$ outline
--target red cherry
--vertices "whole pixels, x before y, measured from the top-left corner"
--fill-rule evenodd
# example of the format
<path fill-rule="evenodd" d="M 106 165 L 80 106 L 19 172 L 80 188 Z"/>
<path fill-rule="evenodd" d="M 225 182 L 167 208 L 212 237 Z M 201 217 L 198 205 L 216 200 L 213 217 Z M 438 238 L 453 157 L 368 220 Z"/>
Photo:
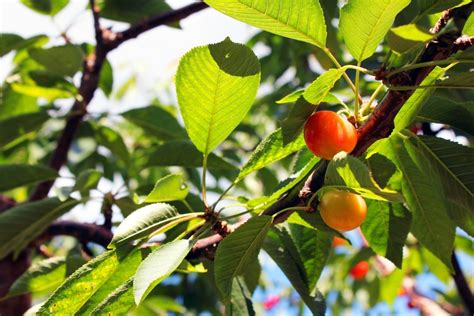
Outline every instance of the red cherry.
<path fill-rule="evenodd" d="M 317 156 L 330 161 L 336 153 L 342 151 L 349 153 L 354 149 L 357 143 L 357 132 L 354 126 L 334 112 L 330 111 L 320 111 L 311 115 L 304 125 L 304 136 L 307 147 Z"/>
<path fill-rule="evenodd" d="M 415 309 L 416 307 L 416 306 L 413 301 L 411 301 L 411 300 L 407 302 L 407 307 L 410 309 Z"/>
<path fill-rule="evenodd" d="M 359 280 L 364 279 L 369 270 L 369 263 L 366 261 L 361 261 L 351 268 L 350 273 L 350 274 L 355 280 Z"/>

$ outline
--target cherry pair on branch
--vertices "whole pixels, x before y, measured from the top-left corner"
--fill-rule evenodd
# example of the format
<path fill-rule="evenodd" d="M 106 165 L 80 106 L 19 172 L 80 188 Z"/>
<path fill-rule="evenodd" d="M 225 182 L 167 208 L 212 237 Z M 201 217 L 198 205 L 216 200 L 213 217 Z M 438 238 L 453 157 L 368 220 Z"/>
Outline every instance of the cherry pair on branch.
<path fill-rule="evenodd" d="M 349 153 L 354 149 L 357 143 L 357 132 L 354 126 L 350 122 L 331 111 L 320 111 L 311 115 L 304 126 L 304 137 L 307 146 L 313 154 L 323 159 L 330 160 L 339 152 L 342 151 Z M 339 190 L 332 190 L 325 193 L 320 200 L 319 208 L 323 221 L 330 227 L 339 231 L 348 231 L 356 228 L 362 224 L 365 219 L 367 211 L 367 206 L 365 200 L 359 195 L 350 192 Z"/>

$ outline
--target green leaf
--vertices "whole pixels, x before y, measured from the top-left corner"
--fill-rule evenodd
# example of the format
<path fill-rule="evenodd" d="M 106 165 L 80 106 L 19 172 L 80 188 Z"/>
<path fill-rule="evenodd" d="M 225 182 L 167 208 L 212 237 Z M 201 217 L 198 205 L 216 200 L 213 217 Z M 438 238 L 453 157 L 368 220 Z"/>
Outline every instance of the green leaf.
<path fill-rule="evenodd" d="M 435 36 L 427 30 L 415 24 L 407 24 L 390 29 L 390 30 L 387 36 L 387 41 L 390 48 L 395 52 L 402 54 L 406 53 L 411 50 L 418 47 L 431 40 Z"/>
<path fill-rule="evenodd" d="M 133 294 L 133 277 L 132 277 L 107 296 L 91 313 L 92 316 L 97 316 L 102 315 L 113 316 L 126 315 L 131 308 L 135 305 Z"/>
<path fill-rule="evenodd" d="M 304 0 L 284 1 L 270 2 L 263 0 L 249 1 L 251 0 L 206 0 L 205 2 L 215 9 L 235 19 L 272 33 L 312 44 L 325 49 L 326 38 L 327 34 L 323 11 L 318 1 L 314 0 Z"/>
<path fill-rule="evenodd" d="M 54 314 L 63 315 L 74 315 L 94 294 L 98 290 L 112 277 L 122 261 L 126 260 L 126 255 L 129 251 L 124 249 L 122 254 L 115 251 L 109 251 L 105 252 L 88 262 L 72 274 L 56 291 L 51 294 L 38 311 L 37 315 L 50 315 Z"/>
<path fill-rule="evenodd" d="M 39 165 L 13 164 L 2 164 L 0 167 L 0 192 L 9 190 L 14 188 L 31 184 L 47 180 L 54 179 L 58 177 L 58 173 L 54 170 L 48 167 Z"/>
<path fill-rule="evenodd" d="M 327 226 L 323 220 L 319 212 L 315 212 L 307 213 L 309 212 L 298 210 L 300 211 L 293 212 L 287 220 L 288 223 L 299 225 L 308 228 L 318 231 L 330 233 L 344 239 L 346 238 L 339 232 Z"/>
<path fill-rule="evenodd" d="M 234 232 L 221 241 L 217 249 L 215 259 L 215 269 L 214 273 L 217 286 L 225 301 L 230 299 L 233 281 L 237 276 L 242 275 L 247 267 L 248 263 L 252 262 L 257 257 L 266 234 L 272 223 L 272 217 L 261 215 L 263 216 L 253 217 L 234 231 Z"/>
<path fill-rule="evenodd" d="M 403 279 L 405 275 L 404 271 L 399 269 L 395 269 L 392 273 L 385 277 L 381 279 L 380 295 L 380 299 L 385 302 L 391 306 L 393 306 L 393 304 L 398 295 L 398 291 L 402 286 Z"/>
<path fill-rule="evenodd" d="M 71 77 L 82 68 L 83 52 L 79 46 L 69 44 L 62 46 L 57 46 L 45 49 L 41 48 L 33 48 L 29 50 L 29 54 L 35 61 L 44 66 L 47 70 L 62 76 L 67 76 Z"/>
<path fill-rule="evenodd" d="M 20 36 L 16 34 L 8 33 L 0 33 L 0 57 L 2 57 L 11 51 L 20 50 L 30 46 L 41 46 L 47 43 L 50 39 L 45 35 L 39 35 L 31 37 L 32 38 L 25 39 Z"/>
<path fill-rule="evenodd" d="M 437 171 L 444 193 L 445 198 L 451 203 L 448 207 L 449 211 L 448 214 L 453 221 L 462 229 L 472 236 L 474 236 L 474 215 L 472 211 L 472 205 L 474 205 L 474 150 L 450 141 L 434 137 L 424 136 L 419 138 L 420 142 L 415 138 L 411 138 L 411 143 L 415 146 L 422 152 L 424 156 L 429 157 L 430 165 Z"/>
<path fill-rule="evenodd" d="M 450 99 L 436 96 L 431 96 L 431 98 L 426 102 L 417 115 L 416 120 L 446 124 L 456 128 L 458 128 L 474 136 L 474 126 L 472 123 L 474 120 L 474 101 L 458 103 Z"/>
<path fill-rule="evenodd" d="M 401 109 L 396 116 L 394 121 L 395 127 L 392 133 L 394 135 L 406 128 L 410 126 L 420 110 L 432 94 L 435 88 L 427 88 L 425 89 L 416 89 L 413 93 L 405 103 Z M 431 85 L 435 83 L 437 79 L 441 77 L 445 70 L 436 66 L 430 73 L 419 85 Z"/>
<path fill-rule="evenodd" d="M 289 94 L 277 101 L 275 102 L 278 104 L 293 103 L 297 101 L 303 94 L 305 90 L 306 89 L 299 89 Z"/>
<path fill-rule="evenodd" d="M 33 113 L 23 114 L 5 119 L 0 121 L 0 130 L 2 131 L 0 134 L 0 148 L 5 147 L 11 144 L 15 141 L 19 141 L 27 137 L 37 130 L 49 119 L 49 115 L 45 112 L 37 112 Z"/>
<path fill-rule="evenodd" d="M 396 163 L 401 171 L 403 176 L 402 185 L 402 191 L 409 209 L 412 213 L 412 221 L 411 232 L 420 242 L 424 246 L 440 259 L 445 265 L 451 269 L 451 255 L 453 248 L 455 229 L 455 225 L 449 217 L 442 185 L 441 181 L 437 172 L 431 163 L 432 159 L 411 142 L 410 139 L 404 139 L 393 136 L 388 139 L 392 147 L 392 154 Z"/>
<path fill-rule="evenodd" d="M 161 0 L 137 0 L 133 1 L 123 0 L 99 0 L 97 3 L 101 9 L 100 13 L 102 18 L 134 24 L 146 19 L 160 14 L 165 12 L 172 11 L 168 4 Z"/>
<path fill-rule="evenodd" d="M 167 142 L 159 146 L 149 155 L 150 159 L 145 166 L 172 166 L 195 167 L 202 167 L 203 160 L 203 156 L 189 140 L 182 140 L 180 141 L 175 141 Z M 235 165 L 231 164 L 222 158 L 216 155 L 211 153 L 208 158 L 208 169 L 236 170 L 237 168 Z"/>
<path fill-rule="evenodd" d="M 337 69 L 330 69 L 321 75 L 308 86 L 305 90 L 303 94 L 304 99 L 308 102 L 314 105 L 317 105 L 324 101 L 335 84 L 341 77 L 345 71 L 344 67 Z"/>
<path fill-rule="evenodd" d="M 180 108 L 188 135 L 199 151 L 207 155 L 224 140 L 238 126 L 249 110 L 255 98 L 260 80 L 260 67 L 258 59 L 250 49 L 243 45 L 234 43 L 228 38 L 222 42 L 195 48 L 183 56 L 180 62 L 176 76 L 176 90 Z"/>
<path fill-rule="evenodd" d="M 63 77 L 49 71 L 39 70 L 33 70 L 28 72 L 27 76 L 17 81 L 12 81 L 11 86 L 14 91 L 23 94 L 34 97 L 40 97 L 49 100 L 53 100 L 61 98 L 71 98 L 75 96 L 77 92 L 76 87 L 71 83 L 63 78 Z"/>
<path fill-rule="evenodd" d="M 441 79 L 436 82 L 437 85 L 451 87 L 467 87 L 471 88 L 474 87 L 474 73 L 470 72 L 465 72 L 463 73 L 458 73 L 450 74 L 446 77 Z"/>
<path fill-rule="evenodd" d="M 287 144 L 293 141 L 299 137 L 303 130 L 305 122 L 311 115 L 315 111 L 316 107 L 312 104 L 308 102 L 305 98 L 301 96 L 292 106 L 288 114 L 284 120 L 280 122 L 281 127 L 283 135 L 283 143 Z"/>
<path fill-rule="evenodd" d="M 30 202 L 18 205 L 0 214 L 0 230 L 3 234 L 0 234 L 0 259 L 3 258 L 13 250 L 15 256 L 34 239 L 42 233 L 51 222 L 71 209 L 79 203 L 77 200 L 70 200 L 63 202 L 56 198 L 48 198 L 40 201 Z"/>
<path fill-rule="evenodd" d="M 471 13 L 468 18 L 464 25 L 462 32 L 464 35 L 473 36 L 474 36 L 474 14 Z"/>
<path fill-rule="evenodd" d="M 35 263 L 13 283 L 8 292 L 7 297 L 15 296 L 27 293 L 36 294 L 41 294 L 50 290 L 53 290 L 63 282 L 66 276 L 66 261 L 65 257 L 52 257 Z"/>
<path fill-rule="evenodd" d="M 11 51 L 16 49 L 24 40 L 23 37 L 20 36 L 16 34 L 10 33 L 0 33 L 0 57 L 2 57 L 7 54 Z"/>
<path fill-rule="evenodd" d="M 38 13 L 48 15 L 54 16 L 55 15 L 65 7 L 69 2 L 69 0 L 20 0 L 23 4 Z"/>
<path fill-rule="evenodd" d="M 85 192 L 90 190 L 96 188 L 102 176 L 102 172 L 97 170 L 92 170 L 91 168 L 90 170 L 86 170 L 82 171 L 76 179 L 76 182 L 73 187 L 71 192 L 78 191 Z"/>
<path fill-rule="evenodd" d="M 425 15 L 428 15 L 436 13 L 441 12 L 447 9 L 452 8 L 459 5 L 463 3 L 468 3 L 469 0 L 468 1 L 464 0 L 417 0 L 419 14 L 418 14 L 417 18 L 421 17 Z"/>
<path fill-rule="evenodd" d="M 189 240 L 175 240 L 161 246 L 150 254 L 139 266 L 134 279 L 134 298 L 137 305 L 143 301 L 153 288 L 157 286 L 162 281 L 174 272 L 185 258 L 191 249 L 194 243 Z"/>
<path fill-rule="evenodd" d="M 238 277 L 233 280 L 232 285 L 230 304 L 226 306 L 225 315 L 228 316 L 236 315 L 239 316 L 251 316 L 256 315 L 252 304 L 251 295 L 245 284 L 245 283 L 241 277 Z"/>
<path fill-rule="evenodd" d="M 448 284 L 452 277 L 450 272 L 442 262 L 428 250 L 427 249 L 422 247 L 421 250 L 421 255 L 423 259 L 424 262 L 428 268 L 430 272 L 436 276 L 439 280 L 446 284 Z"/>
<path fill-rule="evenodd" d="M 293 103 L 297 101 L 304 93 L 306 89 L 302 89 L 295 91 L 275 102 L 278 104 Z M 328 93 L 323 99 L 322 103 L 323 102 L 331 104 L 342 104 L 342 101 L 332 93 Z"/>
<path fill-rule="evenodd" d="M 386 187 L 390 179 L 395 173 L 397 169 L 393 162 L 384 156 L 379 154 L 375 154 L 370 156 L 367 160 L 368 165 L 370 170 L 370 174 L 379 187 L 383 188 Z"/>
<path fill-rule="evenodd" d="M 297 151 L 305 146 L 304 138 L 301 136 L 295 140 L 287 144 L 283 144 L 283 135 L 281 129 L 277 129 L 261 142 L 259 144 L 252 154 L 250 158 L 242 168 L 238 176 L 234 182 L 237 183 L 247 175 L 287 156 Z"/>
<path fill-rule="evenodd" d="M 254 209 L 255 211 L 264 209 L 277 201 L 282 195 L 290 190 L 303 181 L 308 174 L 309 174 L 319 161 L 319 158 L 313 157 L 303 168 L 280 183 L 274 192 L 268 197 L 262 197 L 252 200 L 250 200 L 247 204 L 248 207 Z"/>
<path fill-rule="evenodd" d="M 152 191 L 148 195 L 144 201 L 148 203 L 153 202 L 164 202 L 180 200 L 184 200 L 189 192 L 189 188 L 185 182 L 182 174 L 171 174 L 164 177 L 157 181 Z"/>
<path fill-rule="evenodd" d="M 111 63 L 107 60 L 104 61 L 100 74 L 98 86 L 104 93 L 107 97 L 110 97 L 112 93 L 113 89 L 113 69 Z"/>
<path fill-rule="evenodd" d="M 377 47 L 391 27 L 397 14 L 403 10 L 410 2 L 410 0 L 349 0 L 347 4 L 341 9 L 339 28 L 346 44 L 348 50 L 355 59 L 360 62 L 373 55 Z"/>
<path fill-rule="evenodd" d="M 380 201 L 368 201 L 368 210 L 366 218 L 364 222 L 361 226 L 362 231 L 368 242 L 370 247 L 378 254 L 385 257 L 395 264 L 400 269 L 402 265 L 403 255 L 403 247 L 408 234 L 410 230 L 411 220 L 411 214 L 404 208 L 402 204 L 393 204 Z"/>
<path fill-rule="evenodd" d="M 311 296 L 308 289 L 308 281 L 305 269 L 301 258 L 293 241 L 287 232 L 282 229 L 273 228 L 269 233 L 265 240 L 263 248 L 276 263 L 288 279 L 293 287 L 298 293 L 313 315 L 325 315 L 326 307 L 324 298 L 320 292 L 316 290 L 316 296 Z"/>
<path fill-rule="evenodd" d="M 12 83 L 11 86 L 14 91 L 18 93 L 33 97 L 41 97 L 47 99 L 48 101 L 52 101 L 58 99 L 64 99 L 71 98 L 75 95 L 69 91 L 61 89 L 44 87 L 37 85 L 30 84 Z"/>
<path fill-rule="evenodd" d="M 165 140 L 186 138 L 186 133 L 173 115 L 164 109 L 158 106 L 147 106 L 149 107 L 138 108 L 130 110 L 121 114 L 126 119 L 136 125 L 144 129 L 149 135 Z"/>
<path fill-rule="evenodd" d="M 148 236 L 166 223 L 169 223 L 169 220 L 175 218 L 178 214 L 176 210 L 173 206 L 163 203 L 154 203 L 140 208 L 132 213 L 122 221 L 115 231 L 109 247 L 115 248 L 119 244 L 121 244 Z"/>
<path fill-rule="evenodd" d="M 259 284 L 260 277 L 262 273 L 262 268 L 258 259 L 258 257 L 255 258 L 255 259 L 248 264 L 248 269 L 244 272 L 243 279 L 247 288 L 251 295 L 254 292 Z"/>
<path fill-rule="evenodd" d="M 291 225 L 290 228 L 293 239 L 298 249 L 303 262 L 308 279 L 308 289 L 311 295 L 316 289 L 316 285 L 319 278 L 326 263 L 332 248 L 332 244 L 333 234 L 326 232 L 312 229 L 298 225 Z"/>
<path fill-rule="evenodd" d="M 106 126 L 101 125 L 97 125 L 93 127 L 95 132 L 94 135 L 96 138 L 98 144 L 103 146 L 110 150 L 112 154 L 121 160 L 125 163 L 128 163 L 130 159 L 130 154 L 124 141 L 122 137 L 118 132 L 113 129 Z"/>
<path fill-rule="evenodd" d="M 37 103 L 37 99 L 26 95 L 15 92 L 12 87 L 11 84 L 4 82 L 3 86 L 0 87 L 0 94 L 2 102 L 0 108 L 0 121 L 10 118 L 14 116 L 18 116 L 23 114 L 27 114 L 39 111 L 39 107 Z"/>
<path fill-rule="evenodd" d="M 379 188 L 375 181 L 371 177 L 367 166 L 355 157 L 340 153 L 335 156 L 333 160 L 329 163 L 326 173 L 324 185 L 331 186 L 346 186 L 356 191 L 366 198 L 384 201 L 391 201 L 402 202 L 403 199 L 399 193 L 387 188 L 383 189 Z"/>
<path fill-rule="evenodd" d="M 103 285 L 95 291 L 93 295 L 88 299 L 77 313 L 79 315 L 90 315 L 92 311 L 96 309 L 103 301 L 108 299 L 108 297 L 126 281 L 133 277 L 139 265 L 142 261 L 142 254 L 140 250 L 135 250 L 131 253 L 120 262 L 113 273 Z M 133 298 L 132 301 L 133 304 Z"/>

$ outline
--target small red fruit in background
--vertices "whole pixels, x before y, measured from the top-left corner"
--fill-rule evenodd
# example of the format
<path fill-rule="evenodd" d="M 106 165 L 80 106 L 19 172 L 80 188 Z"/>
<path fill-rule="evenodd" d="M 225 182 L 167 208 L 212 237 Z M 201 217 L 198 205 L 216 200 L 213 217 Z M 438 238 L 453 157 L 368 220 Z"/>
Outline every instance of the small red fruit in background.
<path fill-rule="evenodd" d="M 278 295 L 272 294 L 267 297 L 263 304 L 265 310 L 267 311 L 271 310 L 274 306 L 278 304 L 280 300 L 280 298 Z"/>
<path fill-rule="evenodd" d="M 350 153 L 355 147 L 357 143 L 357 132 L 354 126 L 349 122 L 334 112 L 330 111 L 320 111 L 311 115 L 304 125 L 304 137 L 307 146 L 313 154 L 327 160 L 331 160 L 338 152 L 343 151 Z"/>
<path fill-rule="evenodd" d="M 413 301 L 409 300 L 407 303 L 407 307 L 410 309 L 415 309 L 416 307 L 416 306 Z"/>
<path fill-rule="evenodd" d="M 356 228 L 362 224 L 365 219 L 367 211 L 367 206 L 365 200 L 359 195 L 350 192 L 338 190 L 333 190 L 325 193 L 320 200 L 319 207 L 320 213 L 323 220 L 329 227 L 339 231 L 348 231 Z"/>
<path fill-rule="evenodd" d="M 356 280 L 360 280 L 364 278 L 367 274 L 369 270 L 369 263 L 366 261 L 361 261 L 351 268 L 350 273 L 351 276 Z"/>
<path fill-rule="evenodd" d="M 333 238 L 332 245 L 335 249 L 336 247 L 345 245 L 348 242 L 344 239 L 336 236 Z"/>

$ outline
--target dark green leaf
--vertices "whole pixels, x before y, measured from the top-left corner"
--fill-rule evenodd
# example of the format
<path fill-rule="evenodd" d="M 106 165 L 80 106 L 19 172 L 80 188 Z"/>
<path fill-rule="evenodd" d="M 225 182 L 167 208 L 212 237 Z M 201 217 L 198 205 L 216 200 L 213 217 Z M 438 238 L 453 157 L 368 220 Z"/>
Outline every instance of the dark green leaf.
<path fill-rule="evenodd" d="M 48 15 L 54 16 L 55 15 L 65 7 L 69 2 L 69 0 L 20 0 L 23 4 L 38 13 Z"/>
<path fill-rule="evenodd" d="M 316 290 L 316 296 L 314 297 L 310 295 L 308 288 L 308 280 L 302 260 L 292 239 L 286 231 L 274 228 L 269 233 L 264 243 L 264 249 L 276 263 L 291 283 L 293 287 L 298 293 L 313 314 L 314 315 L 325 315 L 326 307 L 324 298 L 320 292 Z"/>
<path fill-rule="evenodd" d="M 215 257 L 215 277 L 217 286 L 225 301 L 229 301 L 231 293 L 233 280 L 244 273 L 248 263 L 252 262 L 257 256 L 267 232 L 272 222 L 272 217 L 268 216 L 253 217 L 220 242 Z"/>
<path fill-rule="evenodd" d="M 82 68 L 83 52 L 79 46 L 69 44 L 62 46 L 57 46 L 45 49 L 39 48 L 33 48 L 28 51 L 31 57 L 40 64 L 44 66 L 47 70 L 62 76 L 72 76 Z"/>
<path fill-rule="evenodd" d="M 86 170 L 82 172 L 81 172 L 78 177 L 77 176 L 76 182 L 72 190 L 72 192 L 76 191 L 80 191 L 83 192 L 88 191 L 97 187 L 97 185 L 100 180 L 102 176 L 102 172 L 101 172 L 97 170 Z"/>
<path fill-rule="evenodd" d="M 148 18 L 171 10 L 168 4 L 161 0 L 136 0 L 132 1 L 124 0 L 100 0 L 97 2 L 101 9 L 101 16 L 107 19 L 134 24 Z"/>
<path fill-rule="evenodd" d="M 333 160 L 329 164 L 326 172 L 325 181 L 325 185 L 342 186 L 346 186 L 358 192 L 364 197 L 377 200 L 402 202 L 403 198 L 400 194 L 387 188 L 383 189 L 380 189 L 371 177 L 367 166 L 355 157 L 340 153 L 335 156 Z"/>
<path fill-rule="evenodd" d="M 159 146 L 149 155 L 150 159 L 146 165 L 147 166 L 172 166 L 195 167 L 202 167 L 203 158 L 203 154 L 197 150 L 195 146 L 189 141 L 184 140 L 180 141 L 175 141 L 167 142 Z M 208 158 L 208 168 L 213 169 L 236 170 L 236 167 L 225 160 L 211 153 Z"/>
<path fill-rule="evenodd" d="M 389 159 L 382 155 L 378 154 L 374 154 L 367 159 L 368 164 L 370 169 L 370 173 L 372 177 L 378 185 L 378 186 L 382 188 L 386 187 L 389 180 L 397 170 L 396 166 Z"/>
<path fill-rule="evenodd" d="M 389 138 L 395 160 L 393 160 L 401 171 L 403 176 L 402 185 L 402 191 L 409 209 L 412 213 L 412 222 L 411 231 L 420 242 L 434 254 L 443 261 L 445 265 L 451 268 L 451 260 L 450 258 L 453 247 L 455 231 L 455 226 L 449 216 L 449 212 L 447 209 L 445 197 L 443 190 L 442 180 L 431 162 L 432 158 L 428 155 L 409 139 L 404 140 L 400 137 L 393 137 Z"/>
<path fill-rule="evenodd" d="M 328 258 L 332 248 L 332 244 L 333 234 L 326 232 L 312 229 L 298 225 L 291 225 L 291 234 L 298 249 L 303 262 L 308 279 L 308 289 L 311 295 L 316 289 L 316 285 Z"/>
<path fill-rule="evenodd" d="M 256 315 L 252 304 L 251 295 L 247 288 L 245 283 L 241 277 L 238 277 L 233 280 L 232 285 L 230 304 L 226 306 L 225 316 L 231 316 L 233 315 L 238 316 L 251 316 Z"/>
<path fill-rule="evenodd" d="M 282 121 L 280 123 L 283 135 L 283 144 L 287 144 L 295 140 L 300 135 L 303 130 L 304 125 L 306 121 L 311 115 L 315 111 L 316 107 L 312 104 L 305 100 L 304 97 L 300 97 L 292 106 L 286 118 Z"/>
<path fill-rule="evenodd" d="M 385 257 L 391 261 L 400 269 L 402 265 L 403 253 L 403 247 L 408 234 L 410 230 L 411 220 L 411 214 L 404 208 L 402 204 L 395 204 L 379 201 L 368 201 L 368 209 L 367 216 L 364 222 L 361 226 L 362 231 L 368 242 L 370 247 L 378 254 Z"/>
<path fill-rule="evenodd" d="M 458 128 L 474 136 L 474 124 L 471 123 L 474 121 L 474 102 L 456 102 L 450 99 L 436 96 L 432 96 L 421 109 L 417 116 L 417 120 L 447 124 L 453 127 Z"/>
<path fill-rule="evenodd" d="M 19 36 L 20 35 L 9 33 L 0 33 L 0 57 L 2 57 L 11 51 L 16 49 L 24 40 L 23 37 Z"/>
<path fill-rule="evenodd" d="M 56 198 L 48 198 L 40 201 L 30 202 L 18 205 L 1 214 L 0 215 L 0 246 L 0 258 L 4 257 L 12 251 L 17 254 L 35 238 L 40 235 L 53 220 L 67 212 L 79 203 L 78 201 L 70 200 L 63 202 Z"/>
<path fill-rule="evenodd" d="M 186 138 L 186 133 L 173 115 L 164 109 L 158 106 L 150 106 L 146 107 L 134 109 L 121 113 L 123 117 L 134 124 L 144 129 L 150 135 L 164 140 L 177 139 L 181 139 Z"/>
<path fill-rule="evenodd" d="M 58 177 L 58 173 L 54 170 L 48 167 L 37 165 L 8 164 L 2 164 L 0 167 L 0 192 L 9 190 L 18 187 L 35 183 L 41 181 L 49 180 Z"/>
<path fill-rule="evenodd" d="M 435 88 L 427 88 L 425 89 L 417 89 L 409 98 L 398 113 L 394 121 L 395 127 L 391 135 L 394 135 L 406 128 L 410 126 L 420 110 L 431 95 Z M 435 67 L 430 73 L 419 85 L 431 85 L 435 83 L 437 79 L 441 77 L 444 72 L 443 68 Z"/>
<path fill-rule="evenodd" d="M 99 82 L 98 84 L 100 89 L 102 90 L 107 97 L 110 97 L 113 89 L 113 70 L 112 66 L 108 60 L 106 60 L 103 65 L 100 73 Z"/>
<path fill-rule="evenodd" d="M 10 144 L 16 140 L 24 139 L 36 131 L 49 119 L 49 115 L 45 112 L 38 112 L 34 113 L 24 114 L 16 116 L 0 121 L 0 130 L 2 131 L 0 134 L 0 148 L 4 147 Z"/>
<path fill-rule="evenodd" d="M 233 182 L 238 182 L 247 175 L 289 155 L 305 146 L 304 140 L 302 136 L 291 142 L 284 145 L 283 142 L 283 137 L 281 129 L 278 129 L 267 137 L 259 144 L 246 164 L 242 167 L 237 179 Z"/>
<path fill-rule="evenodd" d="M 118 132 L 113 129 L 106 126 L 101 125 L 95 127 L 95 136 L 97 140 L 98 144 L 103 146 L 110 150 L 112 154 L 127 164 L 130 159 L 130 155 L 122 137 Z"/>
<path fill-rule="evenodd" d="M 15 296 L 27 293 L 36 294 L 42 294 L 50 290 L 53 290 L 63 282 L 66 276 L 66 259 L 63 257 L 53 257 L 37 262 L 30 266 L 27 271 L 20 276 L 11 286 L 7 295 L 8 297 Z"/>

